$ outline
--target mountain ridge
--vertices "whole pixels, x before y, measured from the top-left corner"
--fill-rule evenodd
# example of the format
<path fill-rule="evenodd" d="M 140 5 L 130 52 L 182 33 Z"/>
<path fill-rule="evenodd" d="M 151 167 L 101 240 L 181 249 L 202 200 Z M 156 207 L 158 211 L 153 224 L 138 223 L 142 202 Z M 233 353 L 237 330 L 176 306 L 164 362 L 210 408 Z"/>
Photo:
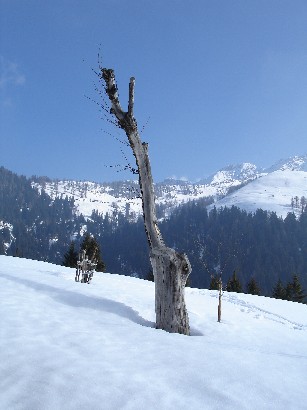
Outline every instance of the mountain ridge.
<path fill-rule="evenodd" d="M 208 177 L 197 182 L 193 182 L 168 178 L 163 181 L 154 184 L 158 214 L 159 218 L 168 217 L 175 208 L 192 200 L 205 199 L 219 207 L 236 205 L 252 212 L 264 205 L 265 210 L 277 212 L 279 216 L 285 217 L 287 212 L 295 211 L 291 205 L 291 199 L 298 195 L 307 197 L 307 192 L 302 188 L 296 191 L 287 189 L 287 201 L 291 206 L 287 207 L 283 198 L 282 207 L 276 207 L 276 193 L 272 192 L 271 199 L 275 198 L 275 200 L 270 201 L 270 197 L 263 203 L 261 196 L 261 185 L 258 180 L 264 181 L 263 193 L 266 189 L 267 175 L 277 171 L 303 172 L 307 174 L 307 154 L 288 158 L 277 162 L 267 169 L 259 168 L 254 164 L 246 162 L 241 164 L 226 166 Z M 121 212 L 131 221 L 136 220 L 142 213 L 142 208 L 139 190 L 137 181 L 130 180 L 113 182 L 109 183 L 105 182 L 101 183 L 86 181 L 62 180 L 54 180 L 38 178 L 32 178 L 32 186 L 40 191 L 44 190 L 52 199 L 66 197 L 74 199 L 77 214 L 90 218 L 93 210 L 104 216 L 116 217 Z M 235 202 L 239 197 L 232 192 L 240 192 L 243 188 L 243 193 L 248 192 L 247 186 L 253 183 L 259 186 L 259 196 L 252 199 L 255 206 L 251 206 L 248 199 L 246 206 L 241 199 Z M 276 180 L 277 188 L 282 190 L 287 176 L 289 182 L 291 178 L 285 174 L 279 174 L 280 182 Z M 225 200 L 230 195 L 230 201 Z"/>
<path fill-rule="evenodd" d="M 60 180 L 54 180 L 38 178 L 32 178 L 32 186 L 40 191 L 44 190 L 53 200 L 59 197 L 65 197 L 74 198 L 77 213 L 89 218 L 93 210 L 103 215 L 107 214 L 112 216 L 120 212 L 124 214 L 133 220 L 140 216 L 142 211 L 141 202 L 138 186 L 138 182 L 129 180 L 106 183 L 100 183 L 88 181 Z M 255 164 L 245 163 L 241 165 L 229 166 L 221 170 L 204 180 L 193 183 L 189 181 L 176 180 L 169 178 L 161 182 L 154 184 L 157 207 L 163 209 L 161 217 L 168 216 L 172 210 L 181 204 L 202 198 L 212 198 L 212 201 L 226 195 L 230 189 L 234 189 L 260 176 Z"/>

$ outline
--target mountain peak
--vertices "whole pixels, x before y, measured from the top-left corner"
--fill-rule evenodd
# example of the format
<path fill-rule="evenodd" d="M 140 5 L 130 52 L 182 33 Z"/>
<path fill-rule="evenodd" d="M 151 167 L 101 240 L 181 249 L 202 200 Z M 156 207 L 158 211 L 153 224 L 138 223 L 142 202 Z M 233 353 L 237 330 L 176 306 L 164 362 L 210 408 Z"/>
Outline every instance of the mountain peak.
<path fill-rule="evenodd" d="M 232 185 L 238 185 L 254 179 L 260 175 L 260 171 L 256 165 L 248 162 L 243 162 L 245 163 L 233 165 L 229 165 L 221 169 L 207 178 L 199 182 L 206 184 L 222 184 L 224 183 L 229 184 L 232 180 Z"/>
<path fill-rule="evenodd" d="M 266 170 L 267 173 L 269 173 L 280 170 L 280 171 L 284 171 L 288 170 L 293 171 L 303 171 L 307 172 L 307 155 L 304 155 L 300 156 L 296 156 L 290 157 L 286 159 L 282 159 Z"/>

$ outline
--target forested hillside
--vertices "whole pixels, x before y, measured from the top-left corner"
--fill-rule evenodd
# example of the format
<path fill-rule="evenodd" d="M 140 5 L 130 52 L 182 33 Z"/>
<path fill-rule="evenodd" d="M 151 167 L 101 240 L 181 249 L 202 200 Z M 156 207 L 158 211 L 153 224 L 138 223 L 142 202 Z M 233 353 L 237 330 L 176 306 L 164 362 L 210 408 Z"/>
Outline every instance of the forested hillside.
<path fill-rule="evenodd" d="M 51 261 L 59 263 L 62 257 L 63 247 L 69 244 L 70 235 L 81 221 L 75 220 L 75 216 L 73 212 L 73 201 L 68 199 L 61 199 L 57 198 L 53 201 L 43 190 L 40 194 L 36 189 L 32 188 L 31 183 L 26 177 L 17 175 L 1 167 L 0 172 L 0 253 L 15 256 L 21 256 L 33 259 Z"/>
<path fill-rule="evenodd" d="M 255 279 L 259 285 L 263 295 L 271 295 L 272 289 L 279 278 L 284 282 L 288 282 L 294 274 L 298 274 L 306 289 L 307 281 L 307 211 L 303 212 L 298 219 L 290 212 L 285 219 L 279 218 L 275 214 L 259 209 L 253 214 L 240 210 L 235 207 L 230 208 L 214 209 L 209 212 L 199 203 L 190 203 L 174 212 L 167 222 L 163 223 L 161 227 L 167 241 L 179 249 L 187 252 L 193 265 L 192 280 L 192 285 L 196 287 L 208 287 L 212 273 L 222 273 L 223 282 L 226 283 L 235 270 L 242 284 L 244 291 L 251 277 Z"/>
<path fill-rule="evenodd" d="M 284 220 L 271 213 L 259 209 L 255 214 L 248 213 L 235 207 L 219 209 L 214 209 L 208 212 L 204 201 L 195 201 L 182 206 L 172 213 L 170 218 L 160 223 L 160 227 L 167 244 L 180 251 L 187 253 L 193 268 L 190 281 L 191 287 L 208 288 L 213 275 L 221 273 L 224 286 L 235 270 L 244 291 L 246 291 L 248 282 L 253 278 L 260 288 L 260 294 L 270 296 L 279 278 L 285 286 L 292 279 L 293 275 L 298 275 L 303 287 L 307 289 L 307 211 L 303 212 L 298 219 L 291 212 Z M 97 214 L 93 213 L 91 220 L 87 222 L 88 231 L 99 239 L 108 270 L 112 272 L 135 275 L 139 277 L 148 278 L 150 271 L 147 246 L 142 219 L 133 224 L 126 221 L 123 215 L 120 215 L 116 224 L 107 218 L 102 218 Z"/>
<path fill-rule="evenodd" d="M 263 295 L 270 295 L 279 278 L 285 286 L 296 273 L 304 288 L 307 289 L 307 214 L 306 210 L 298 217 L 291 213 L 284 219 L 277 217 L 275 213 L 270 213 L 259 209 L 253 214 L 240 210 L 236 207 L 215 209 L 208 212 L 206 208 L 211 199 L 190 202 L 177 208 L 168 219 L 161 221 L 160 226 L 167 244 L 188 254 L 193 268 L 189 285 L 205 289 L 209 286 L 212 275 L 221 273 L 224 286 L 235 270 L 244 291 L 251 278 L 255 279 Z M 19 256 L 61 264 L 71 242 L 75 241 L 75 249 L 78 249 L 86 231 L 95 236 L 100 247 L 107 271 L 114 273 L 137 276 L 143 278 L 150 278 L 150 266 L 147 245 L 142 218 L 132 223 L 121 212 L 116 215 L 102 215 L 94 210 L 89 219 L 75 213 L 73 199 L 63 198 L 51 198 L 42 190 L 40 194 L 37 189 L 33 188 L 29 179 L 0 168 L 0 254 Z"/>

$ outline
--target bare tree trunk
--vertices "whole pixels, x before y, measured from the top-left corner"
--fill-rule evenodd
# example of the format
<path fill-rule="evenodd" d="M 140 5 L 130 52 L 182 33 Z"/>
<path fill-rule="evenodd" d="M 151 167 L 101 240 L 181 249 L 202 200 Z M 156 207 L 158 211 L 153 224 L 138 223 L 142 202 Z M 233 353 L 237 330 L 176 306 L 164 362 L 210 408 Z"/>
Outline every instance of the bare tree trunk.
<path fill-rule="evenodd" d="M 174 249 L 169 248 L 165 245 L 157 224 L 153 183 L 150 163 L 148 153 L 148 144 L 142 143 L 139 134 L 136 121 L 133 114 L 134 102 L 134 91 L 135 79 L 132 77 L 129 84 L 129 93 L 128 112 L 123 111 L 120 105 L 114 71 L 110 69 L 101 68 L 100 76 L 105 81 L 105 91 L 109 98 L 111 105 L 111 113 L 116 117 L 119 127 L 125 131 L 131 148 L 135 157 L 139 176 L 139 182 L 142 199 L 143 214 L 145 229 L 150 249 L 150 258 L 153 270 L 155 281 L 155 295 L 156 327 L 172 333 L 179 333 L 189 335 L 190 331 L 189 326 L 189 321 L 184 299 L 184 290 L 187 279 L 191 271 L 191 265 L 186 255 L 177 253 Z"/>

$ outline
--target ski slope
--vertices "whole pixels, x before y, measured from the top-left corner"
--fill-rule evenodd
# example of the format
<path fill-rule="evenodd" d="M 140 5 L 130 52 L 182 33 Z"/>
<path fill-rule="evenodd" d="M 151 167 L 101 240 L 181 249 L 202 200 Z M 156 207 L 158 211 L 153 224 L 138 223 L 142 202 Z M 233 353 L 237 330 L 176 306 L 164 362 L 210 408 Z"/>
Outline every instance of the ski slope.
<path fill-rule="evenodd" d="M 154 329 L 154 284 L 143 280 L 115 275 L 96 273 L 90 285 L 75 282 L 73 269 L 36 261 L 0 256 L 0 314 L 1 318 L 0 357 L 0 408 L 6 410 L 34 410 L 123 409 L 127 410 L 146 409 L 269 409 L 306 410 L 307 372 L 307 305 L 242 294 L 223 293 L 222 323 L 217 323 L 217 291 L 186 289 L 186 297 L 192 332 L 191 338 Z"/>

